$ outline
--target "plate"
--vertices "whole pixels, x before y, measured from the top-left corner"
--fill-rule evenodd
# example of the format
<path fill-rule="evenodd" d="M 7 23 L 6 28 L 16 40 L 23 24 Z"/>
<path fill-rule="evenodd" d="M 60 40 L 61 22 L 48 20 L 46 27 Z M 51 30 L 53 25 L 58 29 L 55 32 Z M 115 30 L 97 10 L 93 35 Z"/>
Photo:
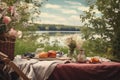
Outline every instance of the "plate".
<path fill-rule="evenodd" d="M 63 57 L 53 58 L 39 58 L 35 57 L 31 58 L 23 57 L 23 59 L 36 59 L 42 61 L 46 61 L 59 60 L 71 60 L 71 59 L 67 57 Z"/>
<path fill-rule="evenodd" d="M 43 60 L 51 61 L 52 60 L 72 60 L 69 58 L 64 58 L 60 57 L 62 58 L 34 58 L 32 59 L 37 59 L 42 61 Z"/>

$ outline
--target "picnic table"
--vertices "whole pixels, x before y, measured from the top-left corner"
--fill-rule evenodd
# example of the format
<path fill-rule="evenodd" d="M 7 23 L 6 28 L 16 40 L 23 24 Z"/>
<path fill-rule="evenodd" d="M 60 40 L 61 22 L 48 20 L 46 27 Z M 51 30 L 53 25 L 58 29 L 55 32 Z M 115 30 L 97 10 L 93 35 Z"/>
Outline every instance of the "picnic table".
<path fill-rule="evenodd" d="M 114 62 L 103 62 L 101 63 L 96 64 L 84 63 L 74 63 L 62 64 L 58 64 L 50 76 L 48 80 L 120 80 L 120 63 Z"/>
<path fill-rule="evenodd" d="M 21 78 L 22 76 L 24 80 L 120 80 L 120 64 L 119 62 L 107 61 L 106 62 L 104 61 L 100 63 L 82 63 L 74 62 L 70 62 L 66 60 L 65 61 L 63 60 L 64 61 L 58 60 L 53 60 L 52 58 L 52 62 L 50 59 L 50 61 L 34 59 L 28 59 L 30 60 L 19 58 L 18 60 L 18 57 L 15 61 L 11 61 L 13 62 L 7 60 L 7 64 L 8 62 L 10 66 L 19 74 L 20 74 Z M 7 57 L 6 57 L 2 55 L 1 54 L 1 58 L 4 58 L 6 60 Z M 49 60 L 48 58 L 47 60 Z M 17 68 L 16 66 L 17 64 Z"/>
<path fill-rule="evenodd" d="M 33 72 L 31 77 L 34 79 L 31 80 L 120 80 L 120 64 L 119 62 L 107 61 L 103 61 L 100 63 L 82 63 L 74 62 L 70 62 L 66 60 L 65 61 L 57 60 L 51 59 L 53 60 L 46 59 L 49 61 L 44 60 L 39 59 L 41 60 L 40 61 L 35 59 L 31 60 L 32 61 L 28 60 L 28 62 L 22 63 L 24 62 L 18 63 L 21 65 L 30 63 L 31 66 L 31 62 L 32 64 L 32 68 L 30 67 L 32 71 L 36 72 L 35 74 L 34 72 L 35 77 L 34 75 L 33 77 Z M 42 75 L 43 72 L 46 75 Z M 28 66 L 27 70 L 29 68 Z M 36 78 L 37 76 L 39 78 Z M 33 78 L 34 76 L 35 78 Z M 32 62 L 33 61 L 33 64 Z M 28 72 L 27 73 L 28 75 Z"/>

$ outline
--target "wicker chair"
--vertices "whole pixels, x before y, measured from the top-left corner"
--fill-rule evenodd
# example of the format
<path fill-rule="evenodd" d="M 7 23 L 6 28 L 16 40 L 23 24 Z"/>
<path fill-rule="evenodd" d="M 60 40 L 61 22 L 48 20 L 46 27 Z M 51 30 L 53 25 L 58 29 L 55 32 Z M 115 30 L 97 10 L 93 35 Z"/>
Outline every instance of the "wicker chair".
<path fill-rule="evenodd" d="M 6 64 L 4 65 L 9 65 L 10 69 L 11 68 L 20 76 L 20 80 L 22 79 L 23 80 L 31 80 L 17 67 L 8 57 L 8 56 L 1 52 L 0 53 L 0 60 L 4 62 Z M 1 66 L 0 65 L 0 67 L 1 67 Z M 8 79 L 7 78 L 7 80 L 8 80 Z"/>

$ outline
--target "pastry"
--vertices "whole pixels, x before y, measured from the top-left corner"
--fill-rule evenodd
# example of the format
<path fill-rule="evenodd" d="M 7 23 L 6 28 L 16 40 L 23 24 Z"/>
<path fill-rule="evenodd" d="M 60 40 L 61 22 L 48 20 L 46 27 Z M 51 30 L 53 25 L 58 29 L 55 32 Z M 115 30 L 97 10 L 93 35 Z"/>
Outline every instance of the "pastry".
<path fill-rule="evenodd" d="M 38 52 L 38 57 L 41 58 L 48 58 L 48 52 L 40 52 L 39 54 Z"/>
<path fill-rule="evenodd" d="M 56 54 L 57 52 L 53 50 L 49 50 L 48 53 L 48 57 L 52 58 L 56 58 Z"/>

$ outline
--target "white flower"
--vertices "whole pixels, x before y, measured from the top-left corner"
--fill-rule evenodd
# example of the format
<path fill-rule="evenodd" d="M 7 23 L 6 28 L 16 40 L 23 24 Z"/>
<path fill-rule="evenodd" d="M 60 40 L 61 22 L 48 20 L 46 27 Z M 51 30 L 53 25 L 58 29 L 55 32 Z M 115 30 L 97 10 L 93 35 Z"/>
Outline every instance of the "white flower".
<path fill-rule="evenodd" d="M 22 37 L 22 31 L 17 31 L 17 37 L 20 38 Z"/>

